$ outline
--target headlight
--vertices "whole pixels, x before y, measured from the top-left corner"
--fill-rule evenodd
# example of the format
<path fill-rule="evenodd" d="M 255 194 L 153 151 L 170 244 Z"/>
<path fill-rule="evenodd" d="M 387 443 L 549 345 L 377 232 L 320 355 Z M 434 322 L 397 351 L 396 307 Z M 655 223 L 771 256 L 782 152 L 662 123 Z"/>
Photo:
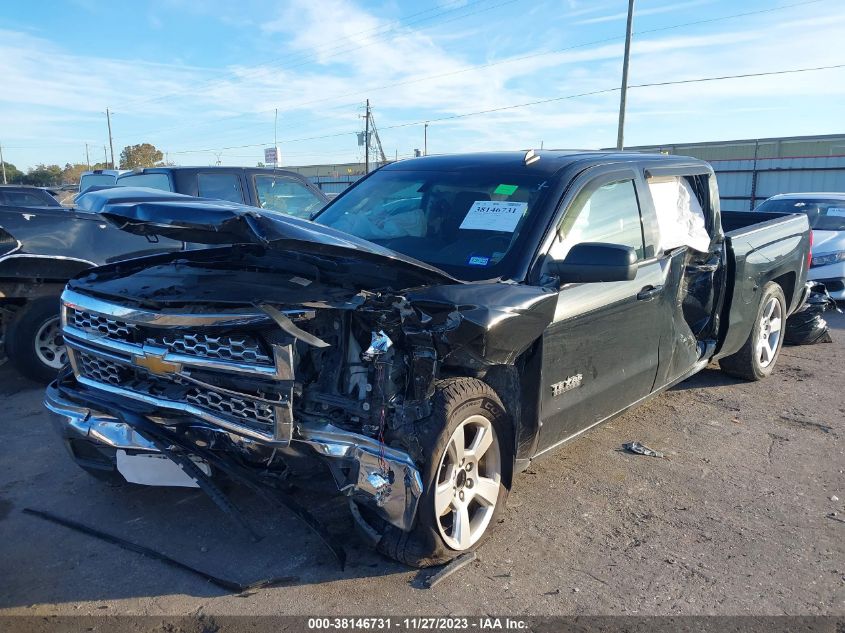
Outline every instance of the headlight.
<path fill-rule="evenodd" d="M 841 262 L 845 262 L 845 251 L 837 251 L 835 252 L 823 253 L 816 255 L 815 253 L 812 257 L 811 267 L 815 267 L 824 266 Z"/>

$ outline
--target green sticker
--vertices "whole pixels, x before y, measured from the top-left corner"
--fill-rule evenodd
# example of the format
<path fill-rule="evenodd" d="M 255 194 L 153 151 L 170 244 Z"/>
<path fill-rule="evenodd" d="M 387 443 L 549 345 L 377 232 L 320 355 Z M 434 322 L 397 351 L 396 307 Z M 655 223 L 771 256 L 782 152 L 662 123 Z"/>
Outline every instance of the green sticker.
<path fill-rule="evenodd" d="M 499 184 L 493 193 L 497 195 L 503 195 L 510 196 L 518 189 L 518 185 Z"/>

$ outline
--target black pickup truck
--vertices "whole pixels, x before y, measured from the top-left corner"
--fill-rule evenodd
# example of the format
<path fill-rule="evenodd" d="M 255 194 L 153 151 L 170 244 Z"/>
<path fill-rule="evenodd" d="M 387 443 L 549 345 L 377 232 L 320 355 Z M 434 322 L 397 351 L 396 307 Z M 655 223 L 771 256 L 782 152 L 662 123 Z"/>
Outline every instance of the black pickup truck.
<path fill-rule="evenodd" d="M 0 358 L 4 354 L 21 373 L 35 380 L 50 382 L 67 359 L 59 329 L 58 298 L 66 282 L 77 273 L 90 267 L 129 258 L 183 249 L 182 240 L 148 239 L 118 230 L 98 215 L 102 199 L 98 191 L 105 187 L 95 184 L 78 196 L 76 208 L 65 209 L 44 190 L 32 187 L 0 187 Z M 327 203 L 327 197 L 306 179 L 293 172 L 263 168 L 219 167 L 160 167 L 117 173 L 91 172 L 89 176 L 111 178 L 109 187 L 123 187 L 122 192 L 110 198 L 113 203 L 138 202 L 146 196 L 139 186 L 163 191 L 177 202 L 185 198 L 172 194 L 227 200 L 265 209 L 264 213 L 287 213 L 307 217 Z"/>
<path fill-rule="evenodd" d="M 514 472 L 550 450 L 698 372 L 715 359 L 727 373 L 754 381 L 768 376 L 776 366 L 786 316 L 799 305 L 807 272 L 810 236 L 806 215 L 772 216 L 721 213 L 715 177 L 709 164 L 690 158 L 626 153 L 531 151 L 420 158 L 384 166 L 345 191 L 311 221 L 244 214 L 211 207 L 187 224 L 174 204 L 105 205 L 101 214 L 133 233 L 213 243 L 213 248 L 144 258 L 101 267 L 70 281 L 63 295 L 62 322 L 71 365 L 48 389 L 45 404 L 58 418 L 73 459 L 94 475 L 146 484 L 210 487 L 219 471 L 271 487 L 287 477 L 309 477 L 327 465 L 358 522 L 383 553 L 417 567 L 442 562 L 479 545 L 503 511 Z"/>

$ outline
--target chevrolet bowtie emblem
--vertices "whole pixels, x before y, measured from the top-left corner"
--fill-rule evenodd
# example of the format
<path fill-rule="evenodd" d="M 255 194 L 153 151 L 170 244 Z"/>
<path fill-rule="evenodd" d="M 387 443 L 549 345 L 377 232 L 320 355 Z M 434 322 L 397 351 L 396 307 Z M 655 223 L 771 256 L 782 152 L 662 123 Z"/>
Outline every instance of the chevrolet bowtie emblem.
<path fill-rule="evenodd" d="M 135 366 L 140 367 L 156 375 L 173 374 L 178 373 L 181 369 L 181 364 L 163 360 L 163 356 L 159 355 L 147 353 L 143 355 L 133 355 L 132 362 Z"/>

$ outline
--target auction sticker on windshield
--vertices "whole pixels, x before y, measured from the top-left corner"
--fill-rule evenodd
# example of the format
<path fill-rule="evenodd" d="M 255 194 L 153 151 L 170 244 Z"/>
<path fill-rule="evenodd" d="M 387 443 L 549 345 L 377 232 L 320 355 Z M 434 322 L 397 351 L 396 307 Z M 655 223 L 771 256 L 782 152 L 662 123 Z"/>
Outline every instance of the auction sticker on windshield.
<path fill-rule="evenodd" d="M 519 221 L 527 209 L 527 202 L 485 201 L 475 201 L 462 222 L 459 228 L 469 230 L 484 230 L 504 232 L 514 232 Z"/>

